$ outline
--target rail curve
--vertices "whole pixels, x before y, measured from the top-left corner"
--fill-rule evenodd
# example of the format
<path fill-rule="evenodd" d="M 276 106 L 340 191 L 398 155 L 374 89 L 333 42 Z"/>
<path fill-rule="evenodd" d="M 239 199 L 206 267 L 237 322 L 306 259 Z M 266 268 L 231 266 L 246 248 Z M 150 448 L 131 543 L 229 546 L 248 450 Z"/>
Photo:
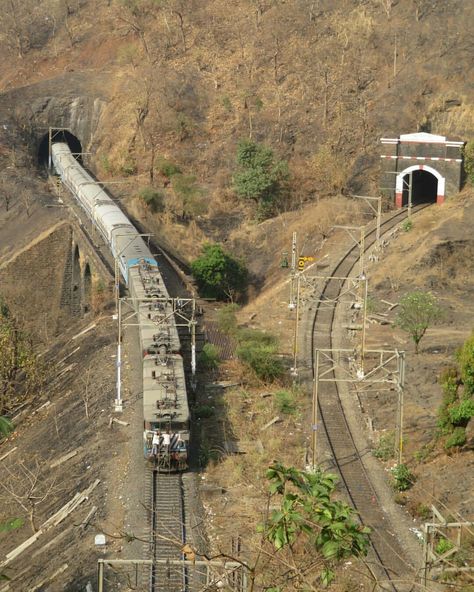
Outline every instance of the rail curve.
<path fill-rule="evenodd" d="M 384 513 L 352 435 L 341 400 L 337 382 L 327 382 L 318 399 L 318 413 L 334 463 L 340 475 L 342 484 L 353 506 L 358 512 L 363 523 L 372 528 L 371 543 L 374 566 L 371 571 L 379 581 L 385 580 L 382 589 L 397 592 L 402 591 L 401 582 L 411 575 L 412 568 L 404 557 L 404 552 L 398 542 L 389 531 Z M 335 306 L 330 309 L 321 307 L 321 300 L 326 299 L 335 300 L 342 289 L 340 281 L 332 280 L 332 276 L 349 277 L 359 261 L 359 250 L 357 244 L 346 252 L 332 269 L 331 276 L 326 279 L 310 325 L 311 368 L 313 381 L 315 380 L 315 349 L 331 349 L 333 345 L 333 337 L 336 312 Z M 381 223 L 382 237 L 386 235 L 406 217 L 406 209 L 396 212 Z M 367 250 L 375 243 L 376 230 L 374 226 L 365 233 L 365 244 Z M 413 209 L 414 214 L 427 206 L 421 205 Z M 319 325 L 325 326 L 324 332 L 316 332 Z"/>

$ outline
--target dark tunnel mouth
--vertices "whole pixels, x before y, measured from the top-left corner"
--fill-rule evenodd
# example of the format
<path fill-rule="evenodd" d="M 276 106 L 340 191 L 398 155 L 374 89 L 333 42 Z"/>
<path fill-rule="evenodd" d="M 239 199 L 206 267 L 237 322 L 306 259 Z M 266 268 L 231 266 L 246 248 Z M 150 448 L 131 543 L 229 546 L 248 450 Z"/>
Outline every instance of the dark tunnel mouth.
<path fill-rule="evenodd" d="M 70 132 L 66 130 L 57 129 L 51 128 L 51 138 L 52 142 L 66 142 L 69 146 L 71 150 L 75 155 L 75 157 L 82 165 L 82 146 L 80 140 Z M 49 153 L 49 132 L 44 135 L 40 141 L 38 149 L 38 165 L 42 168 L 48 167 Z"/>
<path fill-rule="evenodd" d="M 423 170 L 414 170 L 412 173 L 412 205 L 415 205 L 425 203 L 434 203 L 437 201 L 438 187 L 438 179 L 434 174 L 429 171 Z M 405 174 L 403 178 L 403 192 L 402 205 L 408 205 L 409 174 Z"/>

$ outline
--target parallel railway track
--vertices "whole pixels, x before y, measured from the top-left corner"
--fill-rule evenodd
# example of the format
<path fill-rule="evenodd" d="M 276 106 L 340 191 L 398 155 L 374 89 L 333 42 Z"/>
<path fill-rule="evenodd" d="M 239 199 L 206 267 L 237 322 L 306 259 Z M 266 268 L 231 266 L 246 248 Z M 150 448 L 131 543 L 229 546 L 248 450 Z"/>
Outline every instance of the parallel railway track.
<path fill-rule="evenodd" d="M 404 559 L 404 553 L 398 542 L 389 531 L 386 518 L 364 465 L 350 429 L 341 400 L 337 382 L 325 382 L 323 388 L 319 387 L 318 414 L 324 430 L 333 462 L 339 472 L 341 480 L 353 506 L 358 512 L 363 523 L 372 528 L 371 541 L 372 550 L 370 559 L 374 562 L 373 572 L 377 579 L 386 581 L 382 589 L 398 592 L 405 588 L 397 582 L 409 579 L 412 568 Z M 315 349 L 331 349 L 333 345 L 333 335 L 336 313 L 335 306 L 330 309 L 321 306 L 320 301 L 316 308 L 311 326 L 311 355 L 313 378 L 315 380 L 314 365 Z M 347 251 L 332 271 L 331 276 L 350 277 L 359 261 L 359 250 L 357 245 Z M 341 281 L 328 278 L 325 282 L 321 294 L 320 300 L 335 300 L 342 289 Z M 406 217 L 406 210 L 401 210 L 383 222 L 381 226 L 382 233 L 386 234 Z M 365 245 L 368 250 L 375 242 L 375 228 L 365 232 Z M 413 209 L 414 213 L 427 206 L 420 206 Z M 318 327 L 325 328 L 318 331 Z"/>

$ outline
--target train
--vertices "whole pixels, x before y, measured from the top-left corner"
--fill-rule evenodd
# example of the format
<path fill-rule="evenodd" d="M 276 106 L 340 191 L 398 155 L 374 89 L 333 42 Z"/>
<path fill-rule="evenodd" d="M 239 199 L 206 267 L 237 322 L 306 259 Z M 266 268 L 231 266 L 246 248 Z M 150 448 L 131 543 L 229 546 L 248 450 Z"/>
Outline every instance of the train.
<path fill-rule="evenodd" d="M 109 248 L 127 288 L 138 320 L 139 338 L 142 357 L 143 397 L 143 447 L 145 459 L 153 463 L 159 470 L 182 471 L 188 467 L 190 435 L 190 415 L 183 358 L 180 339 L 174 313 L 173 299 L 169 296 L 158 263 L 140 234 L 120 208 L 106 192 L 79 163 L 66 142 L 54 142 L 51 147 L 52 163 L 63 184 L 67 187 L 98 231 Z"/>

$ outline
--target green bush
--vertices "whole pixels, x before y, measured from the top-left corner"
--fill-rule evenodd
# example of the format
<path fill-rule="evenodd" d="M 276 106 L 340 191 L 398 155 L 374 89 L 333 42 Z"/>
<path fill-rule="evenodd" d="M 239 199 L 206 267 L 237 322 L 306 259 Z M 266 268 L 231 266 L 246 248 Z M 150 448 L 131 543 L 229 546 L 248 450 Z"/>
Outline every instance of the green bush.
<path fill-rule="evenodd" d="M 239 359 L 251 369 L 260 380 L 267 382 L 272 382 L 281 377 L 284 371 L 283 365 L 277 355 L 277 349 L 275 345 L 265 345 L 258 342 L 244 341 L 238 348 L 236 353 Z"/>
<path fill-rule="evenodd" d="M 451 407 L 449 410 L 449 416 L 451 423 L 455 426 L 461 426 L 465 427 L 471 418 L 474 417 L 474 399 L 470 398 L 471 399 L 464 399 L 459 405 Z"/>
<path fill-rule="evenodd" d="M 413 223 L 411 219 L 407 219 L 402 223 L 401 227 L 404 232 L 409 232 L 413 227 Z"/>
<path fill-rule="evenodd" d="M 199 290 L 201 295 L 208 298 L 214 298 L 219 300 L 234 299 L 238 293 L 244 292 L 247 286 L 248 278 L 248 273 L 246 268 L 243 263 L 225 252 L 220 245 L 214 244 L 207 244 L 203 246 L 201 256 L 191 263 L 191 270 L 197 282 Z"/>
<path fill-rule="evenodd" d="M 236 314 L 239 309 L 239 305 L 235 303 L 231 303 L 218 310 L 217 316 L 217 320 L 220 331 L 226 334 L 231 336 L 236 335 L 237 331 L 237 321 Z"/>
<path fill-rule="evenodd" d="M 293 415 L 296 413 L 297 409 L 294 393 L 290 391 L 286 390 L 281 390 L 274 394 L 276 405 L 280 413 L 288 415 Z"/>
<path fill-rule="evenodd" d="M 198 363 L 206 370 L 213 370 L 217 368 L 219 364 L 219 354 L 218 350 L 216 346 L 210 343 L 206 343 L 204 346 L 202 351 L 199 356 Z"/>
<path fill-rule="evenodd" d="M 373 455 L 377 458 L 383 461 L 387 461 L 395 457 L 395 433 L 392 431 L 381 435 L 379 439 L 378 443 L 376 447 L 373 451 Z"/>
<path fill-rule="evenodd" d="M 147 187 L 140 190 L 139 194 L 139 198 L 144 202 L 151 211 L 155 213 L 163 211 L 164 207 L 164 197 L 162 193 L 158 191 L 151 187 Z"/>
<path fill-rule="evenodd" d="M 391 469 L 392 479 L 392 485 L 396 490 L 400 492 L 405 491 L 411 488 L 415 481 L 415 477 L 406 465 L 402 463 L 397 465 Z"/>
<path fill-rule="evenodd" d="M 446 439 L 445 447 L 447 450 L 454 447 L 458 447 L 463 446 L 466 442 L 466 432 L 464 427 L 455 427 L 451 435 Z"/>

